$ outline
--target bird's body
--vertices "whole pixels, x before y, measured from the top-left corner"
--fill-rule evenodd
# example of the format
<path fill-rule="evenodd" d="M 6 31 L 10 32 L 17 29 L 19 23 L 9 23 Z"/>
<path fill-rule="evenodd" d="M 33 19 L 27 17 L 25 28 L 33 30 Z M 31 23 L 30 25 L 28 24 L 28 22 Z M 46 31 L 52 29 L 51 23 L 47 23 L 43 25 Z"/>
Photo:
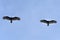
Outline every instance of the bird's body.
<path fill-rule="evenodd" d="M 54 23 L 58 23 L 54 20 L 49 21 L 45 20 L 41 20 L 39 21 L 47 24 L 48 27 L 50 25 L 48 24 Z"/>
<path fill-rule="evenodd" d="M 11 24 L 13 20 L 20 20 L 20 18 L 18 17 L 12 17 L 4 16 L 3 19 L 10 20 L 10 22 Z"/>

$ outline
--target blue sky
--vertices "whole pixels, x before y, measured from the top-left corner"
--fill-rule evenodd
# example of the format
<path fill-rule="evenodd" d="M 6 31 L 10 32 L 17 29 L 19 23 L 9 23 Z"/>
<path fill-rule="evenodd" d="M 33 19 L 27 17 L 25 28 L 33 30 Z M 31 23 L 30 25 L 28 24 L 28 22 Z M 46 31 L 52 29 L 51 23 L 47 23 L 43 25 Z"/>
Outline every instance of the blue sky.
<path fill-rule="evenodd" d="M 60 21 L 59 23 L 60 19 L 59 20 L 60 17 L 60 13 L 59 15 L 60 11 L 59 12 L 60 8 L 60 0 L 0 0 L 0 40 L 60 40 Z M 3 16 L 16 16 L 21 18 L 21 20 L 19 21 L 13 21 L 12 25 L 9 21 L 5 20 L 2 19 Z M 52 20 L 53 19 L 57 21 L 57 23 L 56 24 L 52 24 L 48 27 L 47 28 L 46 24 L 41 23 L 40 20 L 43 19 Z"/>

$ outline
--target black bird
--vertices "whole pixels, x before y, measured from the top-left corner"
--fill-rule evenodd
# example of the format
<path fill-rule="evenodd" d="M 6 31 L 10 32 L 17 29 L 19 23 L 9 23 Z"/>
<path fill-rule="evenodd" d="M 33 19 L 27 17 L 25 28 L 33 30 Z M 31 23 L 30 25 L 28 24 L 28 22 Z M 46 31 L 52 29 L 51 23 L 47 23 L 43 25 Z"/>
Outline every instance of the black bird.
<path fill-rule="evenodd" d="M 18 17 L 14 17 L 4 16 L 3 19 L 10 20 L 10 22 L 11 24 L 13 20 L 20 20 L 20 18 Z"/>
<path fill-rule="evenodd" d="M 47 24 L 48 27 L 49 25 L 49 24 L 53 23 L 57 23 L 57 21 L 53 20 L 49 21 L 45 20 L 41 20 L 39 21 Z"/>

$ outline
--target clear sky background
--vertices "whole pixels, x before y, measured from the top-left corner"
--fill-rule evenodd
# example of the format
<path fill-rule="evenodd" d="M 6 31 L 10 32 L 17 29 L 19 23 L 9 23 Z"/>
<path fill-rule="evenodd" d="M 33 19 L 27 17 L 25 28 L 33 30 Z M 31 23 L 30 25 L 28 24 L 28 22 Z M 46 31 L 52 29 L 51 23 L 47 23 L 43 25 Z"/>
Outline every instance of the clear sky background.
<path fill-rule="evenodd" d="M 0 0 L 0 40 L 60 40 L 60 0 Z M 16 16 L 21 18 L 21 20 L 19 21 L 13 21 L 12 25 L 9 21 L 5 20 L 2 19 L 3 16 Z M 40 22 L 41 18 L 42 19 L 52 20 L 53 19 L 57 21 L 57 23 L 55 24 L 50 24 L 49 28 L 47 25 L 46 27 L 46 24 Z"/>

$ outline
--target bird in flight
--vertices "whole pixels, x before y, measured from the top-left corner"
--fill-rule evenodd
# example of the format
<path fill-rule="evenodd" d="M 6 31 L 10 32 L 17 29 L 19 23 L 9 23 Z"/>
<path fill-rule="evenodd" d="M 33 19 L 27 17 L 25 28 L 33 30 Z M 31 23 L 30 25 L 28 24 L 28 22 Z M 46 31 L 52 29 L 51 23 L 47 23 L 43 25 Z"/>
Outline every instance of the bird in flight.
<path fill-rule="evenodd" d="M 6 20 L 10 20 L 10 23 L 12 23 L 12 21 L 16 20 L 20 20 L 20 18 L 18 17 L 14 17 L 4 16 L 3 19 Z"/>
<path fill-rule="evenodd" d="M 50 25 L 48 24 L 56 23 L 58 22 L 54 20 L 46 21 L 48 20 L 41 20 L 39 21 L 47 24 L 48 27 Z"/>

